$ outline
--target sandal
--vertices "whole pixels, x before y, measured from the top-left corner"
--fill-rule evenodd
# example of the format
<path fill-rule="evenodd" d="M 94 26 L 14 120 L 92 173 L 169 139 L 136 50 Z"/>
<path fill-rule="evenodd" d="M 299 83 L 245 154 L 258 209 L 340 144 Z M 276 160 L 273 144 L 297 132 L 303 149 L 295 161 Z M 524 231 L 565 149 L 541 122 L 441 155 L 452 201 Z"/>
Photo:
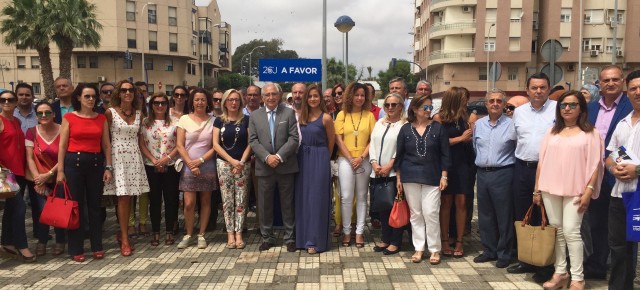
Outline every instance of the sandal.
<path fill-rule="evenodd" d="M 439 252 L 433 252 L 432 254 L 431 252 L 431 257 L 429 259 L 430 264 L 432 265 L 436 265 L 440 264 L 441 261 L 440 254 Z"/>
<path fill-rule="evenodd" d="M 147 224 L 139 224 L 138 228 L 138 232 L 139 234 L 144 236 L 147 237 L 150 235 L 150 232 L 148 231 Z"/>
<path fill-rule="evenodd" d="M 176 242 L 175 241 L 173 237 L 173 234 L 169 233 L 167 233 L 165 239 L 165 245 L 172 245 Z"/>
<path fill-rule="evenodd" d="M 236 249 L 244 249 L 246 246 L 245 242 L 237 242 L 236 245 Z"/>
<path fill-rule="evenodd" d="M 242 240 L 242 234 L 240 233 L 236 233 L 235 235 L 236 245 L 236 249 L 244 249 L 246 247 L 246 243 Z"/>
<path fill-rule="evenodd" d="M 236 249 L 237 247 L 236 243 L 234 242 L 228 242 L 226 246 L 227 249 Z"/>
<path fill-rule="evenodd" d="M 453 253 L 453 257 L 456 258 L 462 258 L 464 255 L 464 251 L 463 249 L 459 250 L 456 249 Z M 463 245 L 463 241 L 461 240 L 457 240 L 456 243 L 456 247 L 458 244 L 462 246 Z"/>
<path fill-rule="evenodd" d="M 343 236 L 342 242 L 342 246 L 345 247 L 349 247 L 351 244 L 351 235 L 347 234 Z"/>
<path fill-rule="evenodd" d="M 52 253 L 53 256 L 58 256 L 64 253 L 65 251 L 65 244 L 63 243 L 56 243 L 53 248 Z"/>
<path fill-rule="evenodd" d="M 44 243 L 37 243 L 36 248 L 36 256 L 42 256 L 46 255 L 46 244 Z"/>
<path fill-rule="evenodd" d="M 356 248 L 363 248 L 365 244 L 364 240 L 364 236 L 361 234 L 356 234 L 356 243 L 355 241 Z M 361 242 L 358 241 L 361 240 Z"/>
<path fill-rule="evenodd" d="M 443 255 L 448 257 L 453 256 L 453 252 L 450 248 L 448 241 L 448 239 L 444 239 L 443 241 L 442 239 L 442 247 L 443 245 L 442 253 Z M 445 246 L 446 244 L 446 249 L 444 248 Z"/>
<path fill-rule="evenodd" d="M 420 263 L 422 259 L 423 255 L 423 252 L 421 251 L 416 251 L 416 252 L 411 258 L 411 262 L 416 263 Z"/>
<path fill-rule="evenodd" d="M 308 254 L 316 254 L 318 253 L 316 248 L 310 247 L 312 248 L 308 248 L 307 250 Z"/>
<path fill-rule="evenodd" d="M 339 237 L 341 235 L 341 231 L 342 227 L 341 225 L 337 224 L 332 234 L 334 238 L 335 237 Z"/>
<path fill-rule="evenodd" d="M 152 247 L 153 246 L 156 247 L 160 244 L 159 238 L 160 240 L 160 233 L 158 232 L 154 232 L 152 235 L 152 239 L 150 243 Z"/>

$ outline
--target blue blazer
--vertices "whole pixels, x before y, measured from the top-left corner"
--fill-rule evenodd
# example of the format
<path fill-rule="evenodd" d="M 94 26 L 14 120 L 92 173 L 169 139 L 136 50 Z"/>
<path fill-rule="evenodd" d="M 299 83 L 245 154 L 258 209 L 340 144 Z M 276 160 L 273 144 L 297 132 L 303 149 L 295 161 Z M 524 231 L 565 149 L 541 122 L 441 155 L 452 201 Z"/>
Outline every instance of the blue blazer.
<path fill-rule="evenodd" d="M 55 123 L 60 124 L 61 124 L 62 120 L 62 116 L 61 111 L 60 102 L 61 101 L 57 100 L 52 103 L 52 107 L 55 115 L 54 120 Z"/>
<path fill-rule="evenodd" d="M 612 135 L 618 123 L 634 110 L 628 98 L 626 93 L 624 93 L 620 100 L 618 104 L 613 117 L 605 138 L 604 142 L 606 147 L 609 143 Z M 591 124 L 595 125 L 597 119 L 600 106 L 599 102 L 593 102 L 588 105 L 588 119 Z M 615 177 L 606 170 L 603 181 L 608 183 L 610 189 L 615 183 Z M 605 150 L 605 159 L 612 151 Z"/>

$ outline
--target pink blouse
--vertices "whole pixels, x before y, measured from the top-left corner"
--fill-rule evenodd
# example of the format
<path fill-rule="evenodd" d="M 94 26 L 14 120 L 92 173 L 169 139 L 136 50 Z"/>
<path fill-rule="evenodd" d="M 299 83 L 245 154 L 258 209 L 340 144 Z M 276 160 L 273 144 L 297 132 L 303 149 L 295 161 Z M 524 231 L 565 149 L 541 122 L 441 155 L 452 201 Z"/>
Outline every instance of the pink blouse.
<path fill-rule="evenodd" d="M 581 132 L 576 135 L 567 137 L 556 134 L 551 134 L 551 128 L 545 135 L 542 142 L 539 155 L 539 165 L 540 172 L 538 180 L 538 189 L 544 192 L 559 196 L 579 196 L 583 194 L 594 171 L 598 170 L 597 179 L 594 185 L 592 199 L 598 198 L 599 194 L 599 188 L 603 175 L 603 166 L 604 144 L 599 133 L 596 129 L 589 133 Z"/>

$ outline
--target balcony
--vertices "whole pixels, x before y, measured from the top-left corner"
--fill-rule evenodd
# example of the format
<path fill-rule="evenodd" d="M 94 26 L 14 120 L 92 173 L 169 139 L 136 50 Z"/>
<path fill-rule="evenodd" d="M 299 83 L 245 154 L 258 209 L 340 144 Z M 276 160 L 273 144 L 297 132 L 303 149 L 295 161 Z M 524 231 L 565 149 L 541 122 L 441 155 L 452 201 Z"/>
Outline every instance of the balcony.
<path fill-rule="evenodd" d="M 433 51 L 429 56 L 429 65 L 433 65 L 447 63 L 456 63 L 475 62 L 475 49 L 461 49 L 459 50 L 447 50 Z"/>
<path fill-rule="evenodd" d="M 453 34 L 457 35 L 464 34 L 476 34 L 476 24 L 475 20 L 466 20 L 468 21 L 448 22 L 444 22 L 434 23 L 429 29 L 429 37 L 432 39 L 438 39 L 443 37 L 447 35 L 451 35 Z"/>
<path fill-rule="evenodd" d="M 212 42 L 212 36 L 210 31 L 202 30 L 200 32 L 199 30 L 200 43 L 204 43 L 211 44 Z"/>
<path fill-rule="evenodd" d="M 430 12 L 435 12 L 440 11 L 447 7 L 460 6 L 476 6 L 477 4 L 477 0 L 432 0 L 430 6 L 429 4 Z"/>

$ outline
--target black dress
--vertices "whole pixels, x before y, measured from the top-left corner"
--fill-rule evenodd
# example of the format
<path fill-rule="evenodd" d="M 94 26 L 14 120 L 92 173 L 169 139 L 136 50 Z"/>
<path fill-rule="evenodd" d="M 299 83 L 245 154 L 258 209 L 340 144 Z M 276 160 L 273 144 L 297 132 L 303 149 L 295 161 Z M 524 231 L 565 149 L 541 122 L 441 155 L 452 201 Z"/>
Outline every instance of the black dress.
<path fill-rule="evenodd" d="M 475 174 L 475 159 L 472 142 L 461 142 L 450 146 L 450 154 L 452 162 L 452 165 L 448 172 L 448 185 L 446 189 L 442 191 L 442 194 L 469 194 L 473 195 L 474 180 Z M 469 127 L 468 123 L 462 119 L 460 119 L 455 122 L 443 124 L 449 138 L 454 138 L 462 135 Z"/>

